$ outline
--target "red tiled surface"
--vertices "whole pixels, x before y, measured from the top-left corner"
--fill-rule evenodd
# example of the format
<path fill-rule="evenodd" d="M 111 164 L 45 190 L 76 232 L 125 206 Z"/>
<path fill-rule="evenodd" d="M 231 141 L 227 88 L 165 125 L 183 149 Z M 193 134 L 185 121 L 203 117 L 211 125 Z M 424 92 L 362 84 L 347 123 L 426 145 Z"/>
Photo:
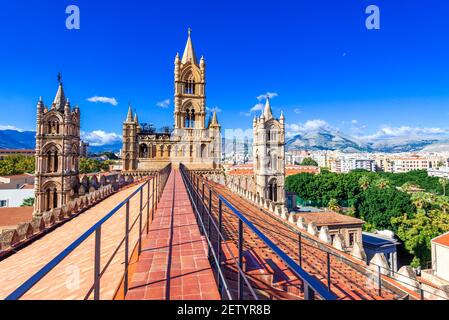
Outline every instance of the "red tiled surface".
<path fill-rule="evenodd" d="M 248 252 L 257 253 L 265 263 L 270 262 L 275 268 L 274 281 L 270 279 L 266 280 L 267 276 L 251 276 L 252 285 L 262 291 L 268 299 L 293 299 L 282 294 L 279 290 L 293 294 L 298 300 L 303 298 L 302 289 L 298 292 L 297 288 L 302 286 L 302 281 L 298 280 L 289 269 L 256 235 L 245 228 L 244 235 L 244 250 Z M 280 220 L 271 215 L 265 213 L 259 208 L 223 186 L 212 182 L 208 182 L 214 190 L 222 195 L 250 221 L 282 250 L 298 262 L 298 236 Z M 330 261 L 332 290 L 340 300 L 365 300 L 394 299 L 399 296 L 383 287 L 382 296 L 378 296 L 378 290 L 373 277 L 369 276 L 337 258 L 332 255 Z M 311 241 L 303 239 L 302 253 L 304 270 L 327 286 L 327 267 L 326 254 Z M 238 218 L 223 204 L 223 228 L 229 243 L 236 248 L 238 235 Z M 232 282 L 236 276 L 231 274 L 236 271 L 232 263 L 225 262 L 230 272 L 226 273 Z M 214 195 L 212 199 L 214 216 L 217 217 L 218 198 Z M 288 280 L 279 282 L 275 280 L 283 277 Z M 206 199 L 208 192 L 206 187 Z M 226 257 L 229 261 L 233 260 Z"/>
<path fill-rule="evenodd" d="M 120 191 L 99 203 L 82 214 L 29 245 L 10 257 L 0 262 L 0 300 L 7 296 L 54 258 L 120 203 L 136 190 L 140 186 L 133 186 Z M 94 238 L 93 234 L 51 271 L 24 296 L 24 300 L 83 300 L 93 284 L 94 266 Z M 102 226 L 101 247 L 101 267 L 104 268 L 124 236 L 125 224 L 125 211 L 123 207 Z M 124 247 L 122 244 L 101 279 L 101 299 L 106 300 L 112 299 L 124 272 Z M 134 196 L 130 202 L 130 221 L 134 221 L 139 214 L 139 196 Z M 138 239 L 138 228 L 134 227 L 129 233 L 130 247 L 134 247 Z M 147 188 L 143 188 L 143 195 L 145 200 L 147 195 Z"/>
<path fill-rule="evenodd" d="M 127 300 L 219 300 L 220 298 L 215 279 L 207 256 L 206 245 L 200 233 L 188 195 L 179 171 L 173 170 L 168 180 L 153 221 L 151 225 L 149 234 L 145 236 L 142 247 L 142 253 L 135 267 L 135 271 L 131 278 L 129 291 L 126 297 Z"/>

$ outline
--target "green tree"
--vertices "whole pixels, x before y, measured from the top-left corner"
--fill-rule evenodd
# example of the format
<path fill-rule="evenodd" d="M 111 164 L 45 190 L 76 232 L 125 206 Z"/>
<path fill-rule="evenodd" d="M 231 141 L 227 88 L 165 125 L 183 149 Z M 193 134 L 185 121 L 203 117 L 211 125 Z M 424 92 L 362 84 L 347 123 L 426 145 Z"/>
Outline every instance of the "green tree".
<path fill-rule="evenodd" d="M 446 186 L 448 185 L 449 181 L 449 180 L 442 178 L 440 178 L 439 181 L 440 184 L 443 188 L 443 195 L 446 196 Z"/>
<path fill-rule="evenodd" d="M 367 175 L 363 175 L 359 180 L 359 184 L 361 189 L 366 190 L 369 188 L 371 182 L 368 176 Z"/>
<path fill-rule="evenodd" d="M 412 266 L 416 267 L 420 266 L 424 268 L 426 267 L 431 258 L 431 240 L 436 237 L 444 233 L 449 231 L 449 215 L 445 214 L 440 210 L 434 209 L 427 211 L 423 209 L 419 209 L 417 213 L 412 217 L 405 215 L 400 217 L 392 218 L 392 222 L 396 227 L 398 236 L 404 243 L 405 247 L 414 257 L 412 262 Z"/>
<path fill-rule="evenodd" d="M 341 208 L 337 199 L 331 199 L 328 204 L 328 208 L 330 211 L 337 212 L 337 213 L 341 212 Z"/>
<path fill-rule="evenodd" d="M 373 225 L 373 227 L 379 230 L 386 229 L 396 231 L 395 227 L 391 222 L 391 218 L 401 216 L 404 214 L 412 215 L 416 212 L 416 208 L 411 204 L 410 195 L 396 190 L 392 188 L 384 189 L 384 190 L 377 188 L 369 188 L 358 196 L 356 204 L 356 215 L 366 221 Z"/>
<path fill-rule="evenodd" d="M 389 180 L 385 178 L 381 178 L 375 181 L 375 186 L 380 189 L 382 190 L 390 187 L 391 183 L 390 180 Z"/>
<path fill-rule="evenodd" d="M 30 207 L 34 205 L 35 199 L 34 197 L 30 197 L 32 198 L 28 198 L 24 199 L 22 204 L 21 207 Z"/>
<path fill-rule="evenodd" d="M 95 173 L 100 172 L 105 172 L 109 171 L 109 166 L 111 162 L 110 161 L 106 161 L 102 162 L 95 159 L 84 158 L 80 158 L 79 165 L 79 170 L 81 174 Z"/>
<path fill-rule="evenodd" d="M 1 160 L 0 161 L 0 175 L 5 175 L 7 176 L 28 173 L 34 173 L 35 169 L 35 161 L 34 157 L 28 157 L 17 155 L 19 156 L 8 156 Z"/>
<path fill-rule="evenodd" d="M 304 159 L 303 160 L 301 164 L 303 166 L 313 166 L 318 167 L 318 163 L 313 159 L 309 157 Z"/>

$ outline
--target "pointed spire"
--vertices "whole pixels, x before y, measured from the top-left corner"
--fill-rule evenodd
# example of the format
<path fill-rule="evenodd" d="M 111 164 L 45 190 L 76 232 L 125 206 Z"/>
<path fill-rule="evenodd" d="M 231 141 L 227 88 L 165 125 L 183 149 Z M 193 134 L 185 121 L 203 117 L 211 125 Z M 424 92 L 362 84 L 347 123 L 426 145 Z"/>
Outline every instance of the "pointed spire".
<path fill-rule="evenodd" d="M 131 122 L 133 121 L 133 117 L 132 108 L 130 104 L 129 107 L 129 108 L 126 120 L 126 122 Z"/>
<path fill-rule="evenodd" d="M 284 112 L 282 111 L 281 110 L 281 114 L 280 118 L 281 122 L 285 120 Z"/>
<path fill-rule="evenodd" d="M 198 65 L 198 64 L 192 41 L 191 36 L 191 30 L 189 27 L 188 32 L 188 38 L 184 53 L 182 59 L 182 63 L 185 64 L 188 62 L 192 62 L 193 64 Z"/>
<path fill-rule="evenodd" d="M 62 82 L 60 79 L 60 75 L 58 78 L 60 82 L 59 83 L 58 91 L 57 92 L 53 103 L 52 108 L 57 109 L 63 109 L 67 101 L 65 95 Z"/>
<path fill-rule="evenodd" d="M 137 125 L 139 125 L 138 115 L 136 111 L 135 110 L 134 121 Z"/>
<path fill-rule="evenodd" d="M 270 100 L 268 96 L 267 99 L 264 111 L 264 118 L 267 120 L 271 119 L 272 117 L 273 119 L 272 111 L 270 103 Z"/>
<path fill-rule="evenodd" d="M 217 113 L 218 112 L 214 111 L 213 116 L 211 123 L 211 126 L 219 126 L 218 120 Z"/>

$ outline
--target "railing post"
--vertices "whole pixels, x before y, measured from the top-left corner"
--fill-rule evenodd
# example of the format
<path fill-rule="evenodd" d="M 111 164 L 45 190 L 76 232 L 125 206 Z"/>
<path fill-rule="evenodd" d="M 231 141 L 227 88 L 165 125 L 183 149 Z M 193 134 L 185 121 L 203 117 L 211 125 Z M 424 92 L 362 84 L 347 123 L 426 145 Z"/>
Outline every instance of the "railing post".
<path fill-rule="evenodd" d="M 315 293 L 311 287 L 306 283 L 304 285 L 304 299 L 307 300 L 314 300 L 315 298 Z"/>
<path fill-rule="evenodd" d="M 149 234 L 150 216 L 150 182 L 149 180 L 147 183 L 147 196 L 146 209 L 147 219 L 146 232 L 147 236 Z"/>
<path fill-rule="evenodd" d="M 221 260 L 222 250 L 221 245 L 222 225 L 222 201 L 223 200 L 219 199 L 218 219 L 218 229 L 217 250 L 218 262 L 218 266 L 217 266 L 221 271 Z M 221 278 L 219 277 L 218 287 L 220 292 L 221 292 Z"/>
<path fill-rule="evenodd" d="M 420 290 L 420 298 L 421 300 L 425 300 L 425 296 L 424 291 L 421 287 Z M 421 285 L 422 287 L 422 284 Z"/>
<path fill-rule="evenodd" d="M 242 273 L 243 271 L 243 245 L 244 241 L 243 234 L 244 230 L 243 229 L 243 223 L 241 219 L 239 219 L 238 243 L 238 260 L 240 271 L 239 269 L 238 284 L 238 300 L 243 300 L 244 298 L 243 294 L 244 286 L 244 281 Z"/>
<path fill-rule="evenodd" d="M 202 185 L 202 201 L 201 206 L 202 212 L 201 210 L 202 214 L 200 215 L 202 215 L 202 219 L 204 220 L 205 204 L 205 184 L 203 180 Z"/>
<path fill-rule="evenodd" d="M 303 234 L 299 233 L 298 241 L 299 241 L 298 249 L 299 261 L 299 266 L 302 267 L 302 235 Z"/>
<path fill-rule="evenodd" d="M 379 297 L 382 297 L 382 279 L 381 270 L 381 266 L 378 266 L 378 293 Z"/>
<path fill-rule="evenodd" d="M 143 218 L 143 187 L 140 191 L 140 200 L 139 219 L 139 233 L 138 252 L 139 257 L 142 251 L 142 236 Z"/>
<path fill-rule="evenodd" d="M 101 226 L 100 226 L 96 229 L 95 234 L 95 253 L 94 274 L 94 300 L 100 300 L 100 276 L 101 270 L 100 272 L 101 264 Z"/>
<path fill-rule="evenodd" d="M 128 277 L 129 257 L 129 211 L 130 205 L 128 200 L 126 204 L 126 209 L 125 230 L 125 263 L 124 284 L 124 293 L 125 297 L 126 297 L 128 290 Z"/>
<path fill-rule="evenodd" d="M 155 189 L 155 177 L 153 177 L 152 182 L 152 220 L 154 220 L 154 215 L 156 207 Z"/>
<path fill-rule="evenodd" d="M 327 252 L 327 277 L 328 287 L 328 291 L 331 292 L 331 269 L 330 258 L 330 254 L 331 253 Z"/>

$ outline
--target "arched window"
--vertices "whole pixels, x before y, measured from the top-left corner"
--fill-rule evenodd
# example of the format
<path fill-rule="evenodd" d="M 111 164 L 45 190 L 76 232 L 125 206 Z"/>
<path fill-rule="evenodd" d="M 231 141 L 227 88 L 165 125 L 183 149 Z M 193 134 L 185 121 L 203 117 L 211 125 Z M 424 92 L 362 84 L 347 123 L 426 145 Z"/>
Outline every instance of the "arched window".
<path fill-rule="evenodd" d="M 58 166 L 59 162 L 58 155 L 58 151 L 56 150 L 50 150 L 46 152 L 47 167 L 46 169 L 47 173 L 53 173 L 58 172 Z"/>
<path fill-rule="evenodd" d="M 193 108 L 191 111 L 191 115 L 190 128 L 195 128 L 195 111 Z"/>
<path fill-rule="evenodd" d="M 185 128 L 189 128 L 190 126 L 190 111 L 188 108 L 186 111 L 185 117 L 185 121 L 184 126 Z"/>

